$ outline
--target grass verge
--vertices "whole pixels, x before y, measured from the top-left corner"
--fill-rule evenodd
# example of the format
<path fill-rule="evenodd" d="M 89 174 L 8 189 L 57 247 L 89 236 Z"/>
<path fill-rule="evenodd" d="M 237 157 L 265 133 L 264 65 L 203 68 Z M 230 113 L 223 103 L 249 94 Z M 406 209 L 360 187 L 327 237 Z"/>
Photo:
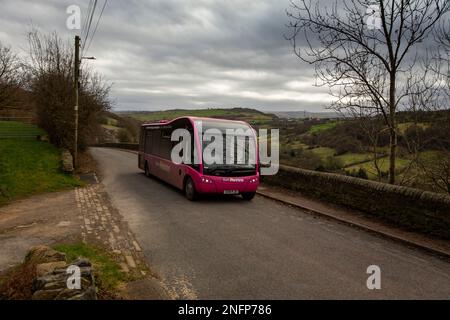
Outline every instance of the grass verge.
<path fill-rule="evenodd" d="M 93 266 L 95 283 L 98 290 L 97 293 L 98 299 L 121 299 L 117 289 L 121 283 L 128 280 L 126 275 L 120 269 L 119 265 L 108 254 L 105 250 L 82 243 L 77 243 L 73 244 L 61 244 L 53 246 L 55 250 L 65 253 L 67 262 L 73 261 L 80 257 L 89 259 Z M 36 261 L 28 261 L 28 262 L 17 265 L 7 270 L 0 275 L 0 300 L 4 299 L 11 300 L 27 300 L 32 298 L 32 287 L 33 281 L 36 277 Z"/>
<path fill-rule="evenodd" d="M 89 259 L 93 265 L 94 269 L 94 275 L 97 287 L 98 287 L 98 294 L 100 299 L 105 299 L 114 298 L 117 296 L 116 291 L 119 286 L 122 282 L 127 281 L 127 277 L 125 273 L 122 272 L 119 265 L 115 262 L 113 258 L 100 248 L 91 246 L 83 243 L 76 243 L 74 244 L 60 244 L 53 247 L 57 251 L 65 253 L 67 261 L 73 261 L 79 257 L 83 257 Z"/>
<path fill-rule="evenodd" d="M 0 139 L 0 205 L 4 204 L 12 200 L 31 195 L 44 192 L 51 192 L 81 186 L 82 182 L 78 180 L 70 174 L 65 174 L 61 169 L 61 151 L 49 143 L 30 139 L 17 139 Z"/>

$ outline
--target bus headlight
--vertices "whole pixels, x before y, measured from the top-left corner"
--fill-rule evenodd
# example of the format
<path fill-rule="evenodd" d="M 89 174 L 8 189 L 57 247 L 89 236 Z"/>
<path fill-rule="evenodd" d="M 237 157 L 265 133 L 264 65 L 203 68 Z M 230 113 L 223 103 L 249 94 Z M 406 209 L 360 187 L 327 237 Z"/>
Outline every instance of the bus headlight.
<path fill-rule="evenodd" d="M 252 178 L 248 181 L 251 183 L 257 183 L 258 182 L 258 178 Z"/>
<path fill-rule="evenodd" d="M 213 183 L 212 179 L 204 177 L 202 177 L 201 180 L 203 183 Z"/>

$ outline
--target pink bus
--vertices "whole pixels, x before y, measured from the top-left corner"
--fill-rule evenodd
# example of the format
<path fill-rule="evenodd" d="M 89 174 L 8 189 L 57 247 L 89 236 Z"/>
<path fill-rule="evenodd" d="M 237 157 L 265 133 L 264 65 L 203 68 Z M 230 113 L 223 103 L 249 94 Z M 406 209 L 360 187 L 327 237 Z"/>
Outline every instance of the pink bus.
<path fill-rule="evenodd" d="M 209 118 L 187 117 L 181 117 L 170 121 L 162 121 L 158 123 L 145 124 L 141 125 L 138 164 L 140 169 L 145 171 L 146 176 L 155 176 L 184 191 L 187 198 L 192 201 L 196 199 L 199 194 L 239 194 L 246 200 L 251 200 L 255 195 L 259 182 L 258 150 L 256 133 L 247 122 Z M 236 162 L 223 162 L 227 164 L 206 164 L 203 158 L 203 152 L 207 144 L 203 138 L 211 128 L 225 135 L 227 129 L 236 130 L 251 130 L 252 136 L 247 135 L 244 149 L 247 163 Z M 172 149 L 179 141 L 171 141 L 171 134 L 176 129 L 185 129 L 190 133 L 191 159 L 188 164 L 183 163 L 179 164 L 172 162 L 171 157 Z M 250 152 L 254 152 L 255 161 L 248 161 Z M 194 152 L 198 156 L 194 160 Z M 250 144 L 248 139 L 254 139 Z M 231 150 L 237 151 L 237 147 Z"/>

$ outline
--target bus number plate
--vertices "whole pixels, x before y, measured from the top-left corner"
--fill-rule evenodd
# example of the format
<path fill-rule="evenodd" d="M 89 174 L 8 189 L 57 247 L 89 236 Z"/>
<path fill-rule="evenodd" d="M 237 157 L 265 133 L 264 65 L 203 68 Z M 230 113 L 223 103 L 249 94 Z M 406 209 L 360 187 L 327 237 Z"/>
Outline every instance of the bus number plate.
<path fill-rule="evenodd" d="M 237 190 L 224 190 L 224 192 L 222 193 L 227 194 L 239 194 L 239 191 Z"/>

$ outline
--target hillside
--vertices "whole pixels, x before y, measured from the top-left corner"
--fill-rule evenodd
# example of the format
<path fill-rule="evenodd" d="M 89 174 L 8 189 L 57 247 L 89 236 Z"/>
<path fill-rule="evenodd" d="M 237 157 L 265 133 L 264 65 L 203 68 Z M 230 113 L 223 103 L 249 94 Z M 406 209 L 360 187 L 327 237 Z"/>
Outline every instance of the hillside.
<path fill-rule="evenodd" d="M 374 180 L 383 181 L 387 179 L 388 166 L 389 140 L 386 130 L 382 130 L 383 125 L 374 118 L 372 125 L 379 126 L 380 133 L 377 139 L 377 147 L 374 155 L 374 146 L 359 119 L 336 118 L 336 114 L 328 113 L 317 114 L 313 113 L 296 112 L 269 114 L 253 109 L 236 108 L 232 109 L 172 110 L 150 112 L 140 111 L 117 112 L 106 117 L 103 127 L 113 133 L 119 142 L 138 142 L 137 132 L 140 123 L 174 119 L 183 116 L 192 116 L 221 118 L 246 121 L 257 129 L 266 128 L 275 128 L 280 130 L 280 163 L 315 170 L 339 173 Z M 406 185 L 433 191 L 439 191 L 421 167 L 433 168 L 448 157 L 442 146 L 448 146 L 447 121 L 450 112 L 444 111 L 411 114 L 407 112 L 398 112 L 399 130 L 397 165 L 398 178 Z M 410 145 L 420 143 L 420 152 L 414 153 Z M 435 172 L 444 172 L 437 168 Z M 303 114 L 307 118 L 299 118 Z M 135 134 L 128 134 L 132 130 Z"/>
<path fill-rule="evenodd" d="M 258 110 L 242 108 L 233 108 L 229 109 L 199 109 L 195 110 L 179 109 L 160 111 L 136 111 L 116 112 L 118 115 L 130 117 L 145 122 L 149 122 L 163 120 L 169 120 L 183 116 L 193 116 L 202 117 L 221 118 L 235 120 L 240 120 L 248 122 L 251 124 L 262 124 L 270 122 L 278 117 L 276 115 L 264 113 Z"/>
<path fill-rule="evenodd" d="M 297 111 L 274 111 L 273 113 L 277 116 L 281 118 L 292 119 L 312 119 L 341 118 L 343 117 L 343 115 L 335 112 L 319 112 Z"/>
<path fill-rule="evenodd" d="M 134 143 L 138 141 L 139 128 L 142 121 L 136 119 L 128 116 L 124 114 L 119 115 L 112 112 L 106 111 L 101 113 L 99 117 L 99 122 L 102 128 L 102 132 L 99 138 L 99 142 L 130 142 Z"/>

